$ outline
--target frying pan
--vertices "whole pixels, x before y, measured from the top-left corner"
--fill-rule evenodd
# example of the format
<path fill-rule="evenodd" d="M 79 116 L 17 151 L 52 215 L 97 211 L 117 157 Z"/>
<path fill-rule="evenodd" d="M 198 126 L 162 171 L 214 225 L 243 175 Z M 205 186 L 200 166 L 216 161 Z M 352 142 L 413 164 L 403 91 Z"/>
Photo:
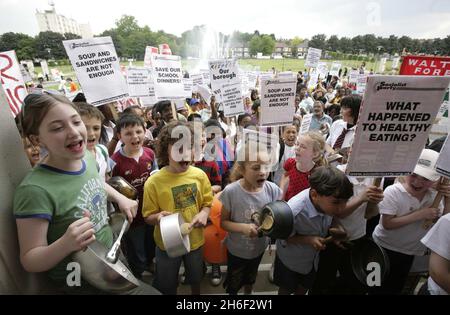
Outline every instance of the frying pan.
<path fill-rule="evenodd" d="M 292 210 L 286 202 L 282 201 L 275 201 L 265 205 L 262 209 L 260 213 L 257 212 L 252 215 L 252 220 L 259 226 L 258 231 L 260 236 L 268 236 L 274 239 L 287 239 L 290 235 L 293 228 L 293 224 L 294 220 Z"/>
<path fill-rule="evenodd" d="M 353 272 L 356 277 L 364 286 L 368 287 L 367 279 L 368 275 L 374 270 L 367 270 L 368 264 L 372 263 L 376 263 L 380 265 L 381 273 L 380 277 L 382 284 L 386 277 L 389 273 L 390 267 L 389 259 L 386 252 L 377 244 L 373 240 L 369 238 L 364 239 L 359 241 L 351 244 L 353 245 L 350 248 L 351 264 Z"/>

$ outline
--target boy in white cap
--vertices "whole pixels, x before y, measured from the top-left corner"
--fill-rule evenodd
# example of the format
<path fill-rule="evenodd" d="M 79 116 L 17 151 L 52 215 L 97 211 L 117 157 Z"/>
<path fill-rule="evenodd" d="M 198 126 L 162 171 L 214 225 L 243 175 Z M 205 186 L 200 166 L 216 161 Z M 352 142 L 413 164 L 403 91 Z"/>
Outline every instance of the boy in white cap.
<path fill-rule="evenodd" d="M 374 241 L 380 245 L 387 253 L 390 263 L 390 273 L 380 286 L 382 287 L 375 288 L 374 293 L 385 294 L 400 294 L 404 286 L 415 255 L 426 255 L 426 248 L 420 241 L 428 231 L 423 227 L 426 220 L 434 220 L 440 216 L 441 210 L 437 208 L 431 208 L 436 192 L 433 188 L 447 196 L 450 192 L 450 185 L 436 184 L 440 176 L 435 170 L 435 165 L 440 153 L 425 148 L 422 152 L 413 174 L 399 179 L 397 183 L 387 188 L 384 192 L 384 199 L 379 205 L 381 217 L 379 223 L 373 233 Z M 445 201 L 444 213 L 450 212 L 450 204 Z"/>

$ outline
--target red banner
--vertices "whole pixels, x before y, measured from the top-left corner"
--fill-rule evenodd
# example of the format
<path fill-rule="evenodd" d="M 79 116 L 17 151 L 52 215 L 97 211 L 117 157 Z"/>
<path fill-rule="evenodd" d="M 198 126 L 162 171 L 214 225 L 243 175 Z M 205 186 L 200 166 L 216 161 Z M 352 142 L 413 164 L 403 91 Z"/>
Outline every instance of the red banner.
<path fill-rule="evenodd" d="M 433 76 L 450 76 L 450 57 L 419 56 L 404 56 L 402 64 L 400 71 L 400 75 L 410 75 Z"/>

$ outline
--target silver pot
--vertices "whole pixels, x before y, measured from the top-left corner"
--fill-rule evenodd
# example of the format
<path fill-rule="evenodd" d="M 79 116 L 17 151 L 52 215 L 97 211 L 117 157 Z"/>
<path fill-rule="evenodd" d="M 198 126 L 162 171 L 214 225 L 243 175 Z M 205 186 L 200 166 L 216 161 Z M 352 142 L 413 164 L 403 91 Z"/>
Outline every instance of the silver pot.
<path fill-rule="evenodd" d="M 190 252 L 190 246 L 189 235 L 183 235 L 181 231 L 181 226 L 185 221 L 180 213 L 176 213 L 162 217 L 160 221 L 160 228 L 163 244 L 168 256 L 173 258 L 181 256 L 186 254 Z"/>
<path fill-rule="evenodd" d="M 97 241 L 89 245 L 86 250 L 74 253 L 72 257 L 74 261 L 79 263 L 81 268 L 81 274 L 83 279 L 93 286 L 103 291 L 113 293 L 118 293 L 127 291 L 139 286 L 139 282 L 124 264 L 119 260 L 115 263 L 111 263 L 106 260 L 106 257 L 108 250 L 104 245 Z"/>

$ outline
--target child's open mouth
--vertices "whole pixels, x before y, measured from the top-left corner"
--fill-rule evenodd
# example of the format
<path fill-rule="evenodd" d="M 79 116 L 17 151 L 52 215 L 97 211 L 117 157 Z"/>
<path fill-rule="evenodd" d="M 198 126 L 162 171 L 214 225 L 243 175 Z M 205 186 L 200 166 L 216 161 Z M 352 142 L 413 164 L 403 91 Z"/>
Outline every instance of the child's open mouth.
<path fill-rule="evenodd" d="M 260 186 L 262 186 L 266 180 L 264 179 L 259 179 L 258 181 L 257 179 L 257 184 Z"/>
<path fill-rule="evenodd" d="M 136 142 L 132 142 L 130 143 L 134 146 L 136 146 L 140 145 L 141 142 L 139 141 L 134 141 Z"/>
<path fill-rule="evenodd" d="M 188 161 L 183 161 L 179 162 L 179 165 L 184 168 L 187 168 L 190 164 L 190 162 Z"/>
<path fill-rule="evenodd" d="M 80 141 L 72 142 L 71 144 L 67 145 L 67 148 L 71 151 L 75 153 L 78 153 L 83 151 L 83 142 L 81 139 Z"/>

